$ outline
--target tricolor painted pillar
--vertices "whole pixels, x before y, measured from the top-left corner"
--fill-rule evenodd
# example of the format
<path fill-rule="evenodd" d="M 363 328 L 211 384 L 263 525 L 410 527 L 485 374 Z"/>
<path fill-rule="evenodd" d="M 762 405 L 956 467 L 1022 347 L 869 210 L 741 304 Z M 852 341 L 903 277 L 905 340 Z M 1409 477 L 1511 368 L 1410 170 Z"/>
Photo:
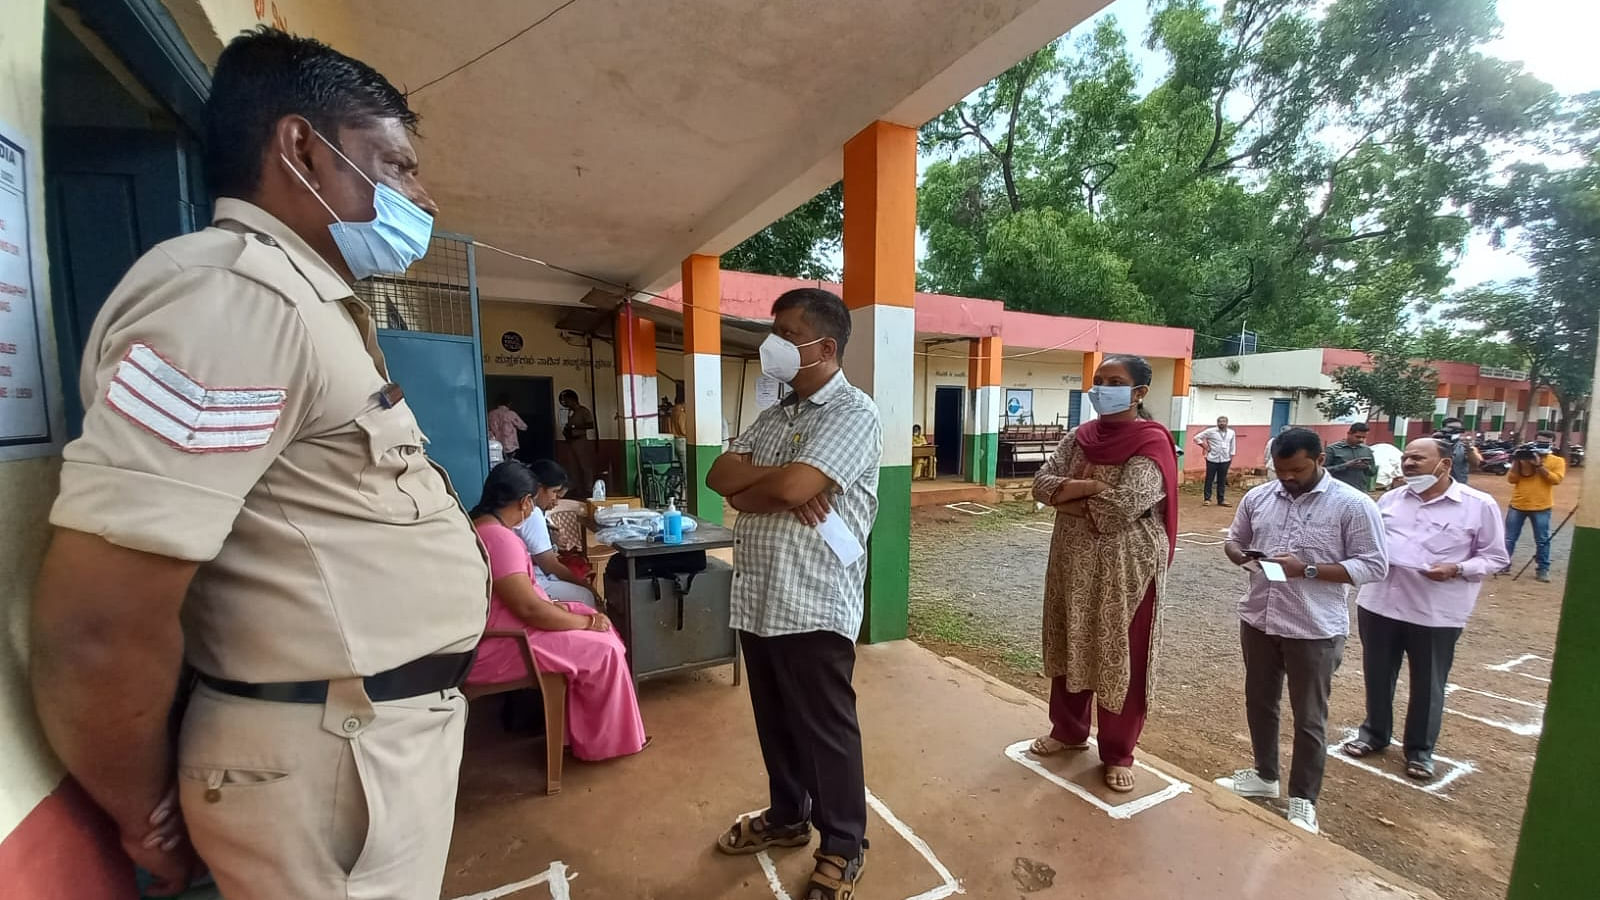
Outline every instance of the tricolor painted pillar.
<path fill-rule="evenodd" d="M 972 400 L 965 426 L 966 477 L 968 482 L 993 486 L 997 477 L 998 435 L 1004 414 L 1002 403 L 1002 339 L 998 336 L 973 339 L 969 341 L 968 384 Z"/>
<path fill-rule="evenodd" d="M 1177 447 L 1182 448 L 1186 447 L 1186 432 L 1189 414 L 1189 398 L 1193 364 L 1191 358 L 1175 359 L 1172 389 L 1170 428 Z"/>
<path fill-rule="evenodd" d="M 1595 748 L 1600 745 L 1600 680 L 1593 676 L 1600 668 L 1600 616 L 1593 599 L 1600 594 L 1600 467 L 1590 465 L 1574 471 L 1583 473 L 1582 492 L 1575 519 L 1563 604 L 1556 640 L 1543 723 L 1507 900 L 1548 900 L 1595 896 L 1595 810 L 1600 807 L 1600 781 L 1594 777 Z M 1588 421 L 1600 414 L 1600 395 L 1591 395 Z"/>
<path fill-rule="evenodd" d="M 719 524 L 723 522 L 724 506 L 722 497 L 707 487 L 706 477 L 715 459 L 722 451 L 722 396 L 720 322 L 721 292 L 719 258 L 696 254 L 682 261 L 682 274 L 686 393 L 688 426 L 686 472 L 686 492 L 690 510 L 699 518 Z"/>
<path fill-rule="evenodd" d="M 623 480 L 624 494 L 638 495 L 638 439 L 659 437 L 659 409 L 657 399 L 657 370 L 654 322 L 637 315 L 630 304 L 624 304 L 618 311 L 615 326 L 616 363 L 620 400 L 618 407 L 621 411 L 619 436 L 623 450 Z"/>
<path fill-rule="evenodd" d="M 1089 390 L 1092 386 L 1094 374 L 1103 361 L 1104 354 L 1099 350 L 1087 351 L 1082 354 L 1082 394 L 1080 398 L 1079 418 L 1080 424 L 1090 421 L 1098 417 L 1090 400 Z"/>
<path fill-rule="evenodd" d="M 1393 441 L 1396 446 L 1403 450 L 1408 442 L 1407 436 L 1411 420 L 1407 417 L 1399 416 L 1394 418 L 1394 428 Z"/>
<path fill-rule="evenodd" d="M 1463 425 L 1466 432 L 1473 433 L 1477 431 L 1479 426 L 1479 415 L 1480 401 L 1478 397 L 1474 396 L 1466 398 L 1463 418 Z"/>
<path fill-rule="evenodd" d="M 1497 436 L 1502 433 L 1505 427 L 1506 404 L 1505 400 L 1506 392 L 1505 388 L 1495 388 L 1493 394 L 1493 401 L 1490 407 L 1490 426 L 1489 430 Z"/>
<path fill-rule="evenodd" d="M 866 609 L 860 640 L 874 642 L 904 638 L 907 634 L 910 548 L 911 448 L 913 392 L 917 129 L 878 120 L 844 144 L 843 290 L 852 318 L 852 334 L 845 353 L 845 369 L 850 381 L 873 398 L 879 410 L 883 447 L 878 486 L 879 510 L 870 539 Z"/>
<path fill-rule="evenodd" d="M 1432 426 L 1437 430 L 1442 428 L 1444 419 L 1449 416 L 1449 406 L 1451 387 L 1447 384 L 1440 382 L 1437 387 Z"/>
<path fill-rule="evenodd" d="M 1555 409 L 1551 392 L 1546 389 L 1541 389 L 1537 395 L 1538 410 L 1537 417 L 1537 430 L 1547 430 L 1551 428 Z"/>

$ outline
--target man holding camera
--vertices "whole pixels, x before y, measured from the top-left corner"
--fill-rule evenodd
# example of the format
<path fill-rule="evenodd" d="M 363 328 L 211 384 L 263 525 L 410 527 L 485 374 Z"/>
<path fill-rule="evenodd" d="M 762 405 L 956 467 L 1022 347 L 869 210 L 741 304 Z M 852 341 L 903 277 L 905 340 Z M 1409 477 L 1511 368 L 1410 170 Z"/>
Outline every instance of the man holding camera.
<path fill-rule="evenodd" d="M 1451 477 L 1457 484 L 1468 485 L 1470 473 L 1474 467 L 1481 465 L 1483 460 L 1482 454 L 1470 440 L 1463 440 L 1464 424 L 1461 419 L 1454 417 L 1443 419 L 1440 431 L 1435 433 L 1434 437 L 1450 443 Z"/>
<path fill-rule="evenodd" d="M 1553 451 L 1555 431 L 1542 430 L 1537 433 L 1535 442 L 1516 447 L 1507 479 L 1513 486 L 1510 506 L 1505 522 L 1507 555 L 1512 556 L 1525 522 L 1532 521 L 1536 550 L 1536 579 L 1547 584 L 1550 580 L 1550 525 L 1553 506 L 1553 490 L 1566 476 L 1566 461 Z M 1500 574 L 1510 573 L 1509 564 Z"/>

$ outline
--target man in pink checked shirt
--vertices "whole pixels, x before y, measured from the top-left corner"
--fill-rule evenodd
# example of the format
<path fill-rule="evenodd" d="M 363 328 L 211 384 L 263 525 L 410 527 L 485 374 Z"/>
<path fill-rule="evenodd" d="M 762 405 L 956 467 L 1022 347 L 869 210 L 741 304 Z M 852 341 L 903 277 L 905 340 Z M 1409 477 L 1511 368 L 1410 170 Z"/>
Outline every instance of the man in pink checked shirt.
<path fill-rule="evenodd" d="M 1357 738 L 1346 743 L 1342 751 L 1355 759 L 1383 751 L 1392 740 L 1393 700 L 1402 657 L 1409 659 L 1410 693 L 1403 740 L 1407 776 L 1423 782 L 1434 777 L 1432 754 L 1441 726 L 1445 690 L 1456 644 L 1477 600 L 1483 579 L 1509 565 L 1500 510 L 1491 495 L 1452 480 L 1449 445 L 1430 437 L 1410 442 L 1402 457 L 1405 486 L 1388 491 L 1380 502 L 1390 563 L 1386 579 L 1362 586 L 1358 595 L 1358 628 L 1362 641 L 1367 713 Z"/>

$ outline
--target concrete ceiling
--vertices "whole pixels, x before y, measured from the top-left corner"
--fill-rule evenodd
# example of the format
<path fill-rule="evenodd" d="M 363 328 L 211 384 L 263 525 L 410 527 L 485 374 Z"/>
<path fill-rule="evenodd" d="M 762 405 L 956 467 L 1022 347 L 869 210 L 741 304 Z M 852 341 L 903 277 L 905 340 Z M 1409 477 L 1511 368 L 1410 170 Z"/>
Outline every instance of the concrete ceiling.
<path fill-rule="evenodd" d="M 693 252 L 720 254 L 841 177 L 841 144 L 877 118 L 917 127 L 1028 53 L 1086 19 L 1107 0 L 575 0 L 503 0 L 450 4 L 427 0 L 389 0 L 362 6 L 306 4 L 288 16 L 290 29 L 324 38 L 412 90 L 422 121 L 423 177 L 443 209 L 439 227 L 632 286 L 658 289 L 677 281 L 679 262 Z M 483 295 L 576 303 L 591 285 L 521 262 L 479 252 Z M 470 66 L 434 84 L 418 88 L 552 12 L 548 20 Z M 220 0 L 201 0 L 220 36 L 233 31 L 219 16 Z"/>

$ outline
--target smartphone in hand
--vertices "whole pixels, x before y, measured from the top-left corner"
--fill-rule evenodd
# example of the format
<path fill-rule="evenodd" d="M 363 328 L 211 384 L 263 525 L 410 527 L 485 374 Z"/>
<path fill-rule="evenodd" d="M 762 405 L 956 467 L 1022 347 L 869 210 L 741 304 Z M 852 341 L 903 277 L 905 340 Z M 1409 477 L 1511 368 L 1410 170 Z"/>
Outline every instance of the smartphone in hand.
<path fill-rule="evenodd" d="M 1267 558 L 1267 554 L 1263 551 L 1254 549 L 1245 549 L 1241 551 L 1244 556 L 1250 559 L 1258 560 Z"/>

